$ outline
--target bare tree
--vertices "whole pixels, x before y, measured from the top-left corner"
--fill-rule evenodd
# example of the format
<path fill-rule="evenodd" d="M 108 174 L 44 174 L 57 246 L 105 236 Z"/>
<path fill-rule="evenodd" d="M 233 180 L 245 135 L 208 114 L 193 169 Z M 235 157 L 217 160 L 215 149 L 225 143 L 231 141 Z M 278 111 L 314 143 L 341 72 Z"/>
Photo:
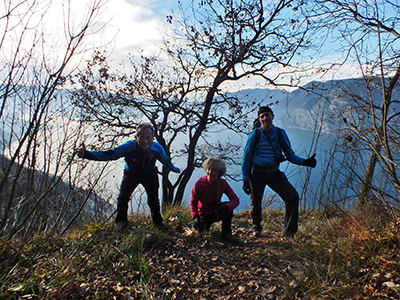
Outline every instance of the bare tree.
<path fill-rule="evenodd" d="M 132 68 L 130 76 L 110 70 L 105 54 L 96 52 L 83 71 L 77 75 L 75 82 L 79 83 L 81 88 L 74 93 L 74 103 L 84 111 L 83 120 L 97 126 L 102 126 L 102 130 L 93 130 L 98 141 L 90 147 L 99 148 L 107 148 L 113 145 L 122 138 L 127 137 L 134 131 L 137 125 L 144 121 L 151 123 L 155 129 L 155 136 L 157 140 L 164 148 L 168 156 L 174 159 L 181 159 L 187 155 L 186 141 L 187 137 L 186 133 L 199 123 L 199 111 L 203 106 L 195 98 L 202 88 L 198 81 L 203 77 L 196 71 L 186 72 L 178 67 L 166 66 L 164 61 L 155 57 L 141 57 L 138 62 L 132 56 L 130 66 Z M 215 112 L 209 116 L 208 124 L 224 124 L 237 131 L 247 123 L 247 118 L 240 114 L 231 113 L 230 117 L 226 115 L 226 111 L 238 110 L 241 106 L 236 97 L 224 95 L 215 102 Z M 175 178 L 170 178 L 168 169 L 162 168 L 162 200 L 164 208 L 174 204 L 174 192 L 180 181 L 182 174 Z M 224 146 L 219 143 L 209 143 L 204 139 L 204 145 L 198 145 L 195 165 L 200 167 L 205 158 L 203 148 L 213 151 L 228 158 L 226 148 L 230 148 L 230 156 L 235 146 L 229 145 Z M 233 159 L 228 159 L 228 163 L 237 163 Z"/>
<path fill-rule="evenodd" d="M 204 97 L 198 125 L 189 132 L 190 138 L 186 171 L 177 192 L 176 199 L 177 204 L 181 202 L 186 185 L 195 167 L 195 155 L 197 142 L 208 126 L 207 122 L 216 100 L 216 96 L 225 83 L 239 80 L 255 76 L 262 78 L 265 83 L 280 86 L 277 80 L 291 64 L 294 56 L 307 46 L 307 35 L 309 28 L 306 18 L 298 13 L 300 4 L 295 1 L 256 1 L 252 0 L 240 1 L 192 1 L 191 10 L 186 10 L 181 6 L 181 16 L 178 20 L 179 26 L 175 33 L 176 40 L 167 41 L 167 52 L 186 69 L 196 69 L 209 76 L 206 81 L 208 86 L 204 92 Z M 176 41 L 181 40 L 185 41 L 184 46 Z"/>
<path fill-rule="evenodd" d="M 0 94 L 1 98 L 0 113 L 2 132 L 1 148 L 2 152 L 0 184 L 0 201 L 2 209 L 0 211 L 0 232 L 14 234 L 21 231 L 26 234 L 36 231 L 43 231 L 64 223 L 63 217 L 70 213 L 71 201 L 66 207 L 64 202 L 78 196 L 62 187 L 63 178 L 71 171 L 72 158 L 66 161 L 64 157 L 73 152 L 73 148 L 80 135 L 80 126 L 72 126 L 74 112 L 60 91 L 69 75 L 75 67 L 73 58 L 82 51 L 83 40 L 94 23 L 102 5 L 100 0 L 95 0 L 90 5 L 80 24 L 72 22 L 70 18 L 71 11 L 68 5 L 65 6 L 64 39 L 57 39 L 57 45 L 53 44 L 43 17 L 51 6 L 50 0 L 47 4 L 40 1 L 7 1 L 1 11 L 0 21 L 3 32 L 0 41 L 1 60 L 0 75 Z M 53 51 L 49 51 L 48 46 L 53 47 Z M 59 213 L 58 218 L 53 212 Z"/>
<path fill-rule="evenodd" d="M 293 58 L 300 50 L 309 46 L 305 37 L 309 29 L 307 22 L 301 15 L 295 16 L 298 11 L 296 1 L 247 1 L 192 1 L 188 9 L 181 6 L 178 14 L 166 18 L 176 29 L 172 36 L 165 37 L 165 51 L 168 57 L 163 61 L 153 57 L 142 57 L 140 63 L 132 61 L 132 69 L 129 75 L 110 71 L 104 55 L 96 53 L 88 64 L 86 71 L 82 72 L 78 80 L 83 88 L 75 97 L 76 103 L 85 109 L 87 119 L 113 126 L 114 130 L 109 134 L 101 132 L 101 140 L 113 141 L 119 137 L 129 135 L 142 120 L 152 123 L 156 130 L 156 138 L 164 147 L 168 154 L 175 157 L 185 155 L 186 168 L 173 184 L 168 176 L 168 170 L 163 169 L 163 205 L 181 204 L 186 186 L 196 166 L 200 166 L 204 157 L 200 148 L 210 145 L 215 149 L 227 152 L 226 147 L 220 144 L 216 145 L 207 138 L 207 131 L 218 130 L 215 126 L 231 130 L 237 133 L 247 132 L 249 127 L 248 113 L 257 109 L 256 103 L 244 103 L 232 93 L 223 92 L 224 83 L 243 80 L 253 76 L 259 76 L 266 85 L 280 86 L 276 81 L 283 73 L 295 70 L 291 65 Z M 181 149 L 174 152 L 171 146 L 175 141 L 175 148 Z"/>
<path fill-rule="evenodd" d="M 399 172 L 399 101 L 394 93 L 399 87 L 400 66 L 399 53 L 399 42 L 400 34 L 398 28 L 400 13 L 400 4 L 396 1 L 312 1 L 313 9 L 308 15 L 326 29 L 336 36 L 336 45 L 341 46 L 340 51 L 345 54 L 342 62 L 343 68 L 356 67 L 357 76 L 351 84 L 339 86 L 345 107 L 341 112 L 340 117 L 345 128 L 344 135 L 354 147 L 346 149 L 357 152 L 359 156 L 357 160 L 359 164 L 365 163 L 363 175 L 358 175 L 360 183 L 357 202 L 361 206 L 370 201 L 373 192 L 375 191 L 389 197 L 399 198 L 387 192 L 381 182 L 376 180 L 378 173 L 380 178 L 389 176 L 391 184 L 398 196 L 400 191 Z M 369 159 L 365 160 L 366 154 Z"/>

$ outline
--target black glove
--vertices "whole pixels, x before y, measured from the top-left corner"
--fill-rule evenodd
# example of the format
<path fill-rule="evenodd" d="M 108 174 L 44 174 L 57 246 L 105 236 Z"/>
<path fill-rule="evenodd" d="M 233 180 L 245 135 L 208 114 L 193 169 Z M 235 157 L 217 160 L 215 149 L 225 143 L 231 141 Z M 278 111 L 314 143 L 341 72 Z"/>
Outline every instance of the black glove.
<path fill-rule="evenodd" d="M 193 227 L 200 232 L 202 232 L 206 230 L 206 220 L 204 216 L 197 215 L 193 217 Z"/>
<path fill-rule="evenodd" d="M 315 158 L 316 154 L 314 153 L 311 157 L 304 160 L 302 164 L 302 165 L 307 166 L 314 168 L 315 168 L 316 164 L 317 164 L 317 162 Z"/>
<path fill-rule="evenodd" d="M 248 180 L 244 180 L 243 183 L 243 191 L 248 195 L 251 193 L 249 181 Z"/>
<path fill-rule="evenodd" d="M 225 214 L 229 212 L 229 210 L 228 206 L 223 203 L 219 203 L 216 207 L 215 209 L 215 213 L 220 215 Z"/>

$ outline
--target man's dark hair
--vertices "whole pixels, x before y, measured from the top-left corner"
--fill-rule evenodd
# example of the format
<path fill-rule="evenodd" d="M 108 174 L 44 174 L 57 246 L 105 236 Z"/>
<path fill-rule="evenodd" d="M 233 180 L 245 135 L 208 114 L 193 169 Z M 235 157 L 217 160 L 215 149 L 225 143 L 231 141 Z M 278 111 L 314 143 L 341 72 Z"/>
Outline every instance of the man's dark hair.
<path fill-rule="evenodd" d="M 258 112 L 257 116 L 259 117 L 262 113 L 267 112 L 272 113 L 270 114 L 274 115 L 272 109 L 268 106 L 261 106 L 258 111 Z"/>
<path fill-rule="evenodd" d="M 139 131 L 143 130 L 148 128 L 149 129 L 151 130 L 153 137 L 155 133 L 154 134 L 154 129 L 152 125 L 148 123 L 143 123 L 139 125 L 138 126 L 136 132 L 136 136 L 138 135 Z"/>

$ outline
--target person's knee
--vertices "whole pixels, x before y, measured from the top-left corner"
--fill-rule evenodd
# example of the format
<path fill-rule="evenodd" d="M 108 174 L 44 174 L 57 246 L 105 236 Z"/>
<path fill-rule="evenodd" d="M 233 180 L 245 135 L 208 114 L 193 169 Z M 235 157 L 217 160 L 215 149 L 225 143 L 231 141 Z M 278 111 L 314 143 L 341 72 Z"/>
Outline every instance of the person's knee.
<path fill-rule="evenodd" d="M 298 206 L 299 202 L 299 194 L 294 189 L 294 192 L 289 195 L 286 197 L 285 197 L 284 201 L 286 205 Z"/>
<path fill-rule="evenodd" d="M 128 204 L 128 203 L 130 200 L 130 194 L 120 194 L 117 200 L 118 200 L 118 203 L 123 204 Z"/>
<path fill-rule="evenodd" d="M 158 190 L 154 190 L 154 191 L 146 189 L 147 197 L 147 202 L 150 207 L 157 206 L 159 206 Z"/>
<path fill-rule="evenodd" d="M 299 202 L 299 198 L 300 198 L 298 193 L 296 192 L 298 191 L 294 191 L 292 196 L 293 202 L 298 203 Z"/>

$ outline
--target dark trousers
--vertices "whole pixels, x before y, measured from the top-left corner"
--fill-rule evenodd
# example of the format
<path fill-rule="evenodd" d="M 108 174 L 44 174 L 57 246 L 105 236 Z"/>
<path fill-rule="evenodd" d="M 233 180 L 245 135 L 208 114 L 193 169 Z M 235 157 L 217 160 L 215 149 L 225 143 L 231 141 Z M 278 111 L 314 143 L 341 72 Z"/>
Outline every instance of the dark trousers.
<path fill-rule="evenodd" d="M 158 178 L 157 169 L 153 169 L 155 170 L 150 173 L 142 176 L 135 176 L 126 170 L 124 170 L 124 173 L 120 188 L 120 193 L 118 199 L 117 211 L 117 215 L 115 221 L 117 223 L 121 221 L 127 221 L 127 217 L 128 205 L 131 195 L 136 188 L 140 183 L 144 187 L 147 195 L 147 203 L 150 209 L 152 219 L 155 224 L 162 224 L 162 217 L 160 213 L 160 207 L 158 194 L 159 186 Z"/>
<path fill-rule="evenodd" d="M 232 234 L 231 226 L 233 215 L 233 211 L 225 214 L 221 214 L 213 213 L 204 215 L 200 215 L 200 216 L 196 221 L 194 225 L 194 228 L 200 232 L 204 232 L 209 231 L 212 224 L 219 221 L 222 221 L 221 230 L 221 235 L 224 236 L 228 236 Z"/>
<path fill-rule="evenodd" d="M 285 203 L 285 219 L 282 232 L 282 236 L 296 233 L 298 229 L 299 200 L 299 196 L 296 190 L 290 183 L 284 173 L 280 171 L 271 173 L 263 173 L 253 170 L 250 179 L 251 196 L 252 208 L 253 230 L 261 231 L 262 229 L 261 223 L 262 219 L 262 200 L 265 187 L 267 185 L 280 196 Z"/>

